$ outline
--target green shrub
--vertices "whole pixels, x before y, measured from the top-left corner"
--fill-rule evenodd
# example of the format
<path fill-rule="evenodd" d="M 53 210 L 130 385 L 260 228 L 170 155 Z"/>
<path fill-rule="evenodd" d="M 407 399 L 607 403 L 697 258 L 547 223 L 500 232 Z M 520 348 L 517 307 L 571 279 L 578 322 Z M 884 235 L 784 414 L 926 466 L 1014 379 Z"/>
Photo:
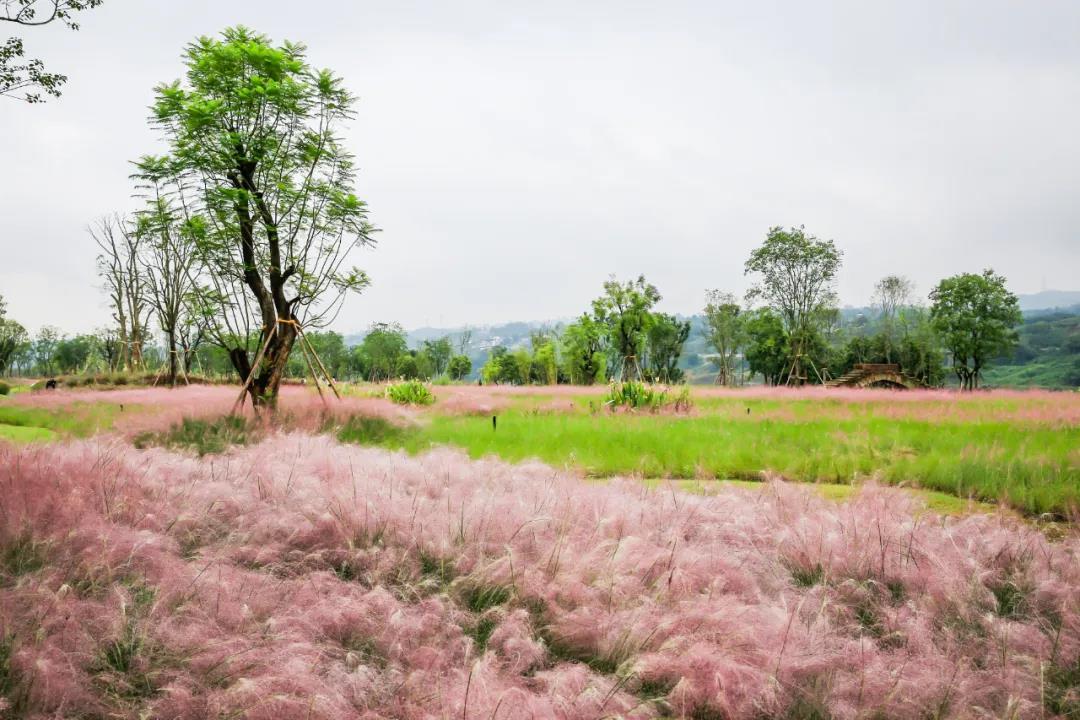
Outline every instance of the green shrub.
<path fill-rule="evenodd" d="M 429 405 L 435 403 L 435 397 L 425 385 L 418 381 L 412 380 L 391 385 L 386 388 L 385 396 L 397 404 L 422 405 Z"/>
<path fill-rule="evenodd" d="M 224 452 L 230 445 L 244 445 L 250 441 L 251 430 L 246 419 L 238 416 L 228 415 L 212 421 L 188 418 L 183 419 L 180 423 L 165 433 L 142 433 L 134 439 L 134 445 L 140 449 L 155 445 L 172 448 L 183 448 L 195 450 L 199 456 Z"/>
<path fill-rule="evenodd" d="M 337 434 L 338 439 L 343 442 L 372 445 L 399 443 L 406 435 L 405 429 L 382 418 L 353 415 L 342 425 Z"/>
<path fill-rule="evenodd" d="M 644 409 L 654 412 L 669 407 L 677 412 L 687 412 L 692 406 L 689 389 L 685 386 L 673 397 L 665 390 L 659 389 L 652 385 L 635 381 L 611 383 L 608 391 L 603 398 L 603 403 L 612 410 L 622 407 L 633 410 Z"/>
<path fill-rule="evenodd" d="M 0 380 L 0 396 L 5 396 L 9 394 L 11 389 L 10 385 Z"/>

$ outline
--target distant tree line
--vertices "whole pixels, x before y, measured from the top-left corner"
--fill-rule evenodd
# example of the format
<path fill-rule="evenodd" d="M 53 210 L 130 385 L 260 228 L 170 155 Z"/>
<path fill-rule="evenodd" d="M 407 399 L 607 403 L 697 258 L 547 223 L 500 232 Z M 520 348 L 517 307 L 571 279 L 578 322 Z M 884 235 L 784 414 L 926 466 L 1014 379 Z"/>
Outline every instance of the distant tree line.
<path fill-rule="evenodd" d="M 823 241 L 798 228 L 773 227 L 744 267 L 756 281 L 742 302 L 732 292 L 708 291 L 701 325 L 715 384 L 733 386 L 757 380 L 772 385 L 825 383 L 862 363 L 894 364 L 910 378 L 928 386 L 941 386 L 950 370 L 962 390 L 978 388 L 987 367 L 1016 349 L 1021 315 L 1016 296 L 1007 290 L 1004 278 L 991 270 L 944 278 L 929 292 L 929 306 L 919 303 L 910 280 L 892 274 L 876 283 L 872 312 L 844 321 L 833 288 L 843 257 L 832 241 Z M 152 191 L 147 210 L 130 219 L 106 218 L 91 231 L 102 249 L 98 267 L 112 308 L 112 325 L 95 333 L 68 337 L 47 326 L 31 338 L 16 321 L 5 317 L 0 298 L 0 372 L 47 375 L 82 372 L 160 370 L 172 382 L 179 373 L 241 377 L 230 347 L 253 347 L 266 336 L 259 331 L 206 343 L 221 328 L 211 329 L 215 309 L 201 304 L 209 290 L 197 291 L 184 249 L 170 242 L 173 214 L 154 184 L 161 171 L 150 158 L 142 160 L 139 173 Z M 641 275 L 627 282 L 611 277 L 586 312 L 566 326 L 533 330 L 525 347 L 492 346 L 476 375 L 479 382 L 505 384 L 596 384 L 618 379 L 680 384 L 688 379 L 684 348 L 691 334 L 691 321 L 655 310 L 662 295 Z M 334 377 L 377 382 L 396 378 L 457 381 L 472 377 L 471 332 L 427 340 L 410 349 L 404 328 L 394 323 L 375 323 L 357 346 L 349 348 L 338 332 L 311 330 L 306 338 Z M 280 377 L 303 377 L 309 373 L 303 353 L 294 345 L 281 366 Z M 164 332 L 161 346 L 149 342 L 152 321 Z"/>
<path fill-rule="evenodd" d="M 481 382 L 507 384 L 545 384 L 568 383 L 586 385 L 605 382 L 609 379 L 642 380 L 665 383 L 678 383 L 684 380 L 684 371 L 678 364 L 690 330 L 690 322 L 653 310 L 662 297 L 656 287 L 640 276 L 634 280 L 620 281 L 613 277 L 603 284 L 603 293 L 591 303 L 591 310 L 563 328 L 539 330 L 531 334 L 529 347 L 509 348 L 498 346 L 492 348 L 480 374 Z"/>
<path fill-rule="evenodd" d="M 804 228 L 772 227 L 745 264 L 745 273 L 756 281 L 742 301 L 731 293 L 713 289 L 706 294 L 702 332 L 711 351 L 705 358 L 715 370 L 714 383 L 731 387 L 758 379 L 769 385 L 820 384 L 849 372 L 858 364 L 896 364 L 904 375 L 927 386 L 942 386 L 950 369 L 962 389 L 977 389 L 988 364 L 1014 350 L 1022 317 L 1016 297 L 1005 287 L 1005 279 L 989 269 L 980 274 L 965 273 L 942 280 L 930 293 L 928 308 L 917 301 L 911 280 L 892 274 L 876 283 L 872 313 L 849 323 L 843 320 L 834 287 L 843 256 L 833 242 L 808 234 Z M 653 310 L 662 297 L 656 287 L 640 277 L 632 281 L 609 280 L 590 310 L 565 328 L 533 332 L 528 347 L 494 347 L 480 373 L 484 382 L 520 384 L 592 384 L 616 378 L 678 384 L 687 379 L 683 349 L 691 333 L 691 322 Z"/>

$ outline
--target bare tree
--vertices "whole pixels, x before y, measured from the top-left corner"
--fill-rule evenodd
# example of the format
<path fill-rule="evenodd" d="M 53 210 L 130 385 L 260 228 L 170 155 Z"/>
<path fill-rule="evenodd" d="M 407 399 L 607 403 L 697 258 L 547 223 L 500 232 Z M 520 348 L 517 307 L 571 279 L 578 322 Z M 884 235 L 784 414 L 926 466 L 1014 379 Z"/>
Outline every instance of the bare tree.
<path fill-rule="evenodd" d="M 466 355 L 471 343 L 473 332 L 470 327 L 466 326 L 462 330 L 458 335 L 456 339 L 458 355 Z"/>
<path fill-rule="evenodd" d="M 167 190 L 175 175 L 168 158 L 145 156 L 137 164 L 138 171 L 135 176 L 148 199 L 147 207 L 135 216 L 135 231 L 140 237 L 140 259 L 147 289 L 147 300 L 165 337 L 170 385 L 176 385 L 178 371 L 182 370 L 186 376 L 186 349 L 181 347 L 179 334 L 187 322 L 188 310 L 194 285 L 195 248 L 183 237 L 182 216 L 174 206 Z"/>
<path fill-rule="evenodd" d="M 101 250 L 97 258 L 98 272 L 104 283 L 104 288 L 108 296 L 118 335 L 117 341 L 121 346 L 118 367 L 133 372 L 144 368 L 143 353 L 146 329 L 151 309 L 146 301 L 146 284 L 140 254 L 140 238 L 125 218 L 117 215 L 104 218 L 87 230 Z"/>

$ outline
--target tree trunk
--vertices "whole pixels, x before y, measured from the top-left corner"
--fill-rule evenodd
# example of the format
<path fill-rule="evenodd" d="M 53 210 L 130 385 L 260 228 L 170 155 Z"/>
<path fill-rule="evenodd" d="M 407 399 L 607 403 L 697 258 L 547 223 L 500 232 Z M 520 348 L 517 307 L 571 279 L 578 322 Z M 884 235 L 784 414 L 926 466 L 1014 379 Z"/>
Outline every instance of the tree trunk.
<path fill-rule="evenodd" d="M 171 327 L 167 333 L 168 341 L 169 363 L 169 370 L 170 386 L 175 388 L 178 373 L 177 360 L 177 349 L 175 329 Z"/>

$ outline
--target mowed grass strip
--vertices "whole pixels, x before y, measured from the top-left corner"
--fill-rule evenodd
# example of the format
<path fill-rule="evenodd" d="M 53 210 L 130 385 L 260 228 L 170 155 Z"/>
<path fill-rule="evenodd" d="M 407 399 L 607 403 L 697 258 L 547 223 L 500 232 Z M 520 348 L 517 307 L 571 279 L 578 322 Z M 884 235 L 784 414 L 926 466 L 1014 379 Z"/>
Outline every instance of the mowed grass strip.
<path fill-rule="evenodd" d="M 55 439 L 56 436 L 87 437 L 111 427 L 113 420 L 119 409 L 117 405 L 106 403 L 94 403 L 78 402 L 55 410 L 7 404 L 0 404 L 0 425 L 5 426 L 32 429 L 44 429 L 51 432 L 50 438 L 41 437 L 37 439 Z"/>
<path fill-rule="evenodd" d="M 441 443 L 463 447 L 473 458 L 492 454 L 513 462 L 535 457 L 552 465 L 576 468 L 591 476 L 634 475 L 653 478 L 757 479 L 771 471 L 791 480 L 848 484 L 871 478 L 894 484 L 906 484 L 988 502 L 1002 501 L 1027 513 L 1073 515 L 1080 504 L 1080 428 L 1018 425 L 1006 422 L 947 423 L 867 417 L 843 420 L 783 420 L 749 417 L 560 413 L 532 413 L 513 410 L 500 414 L 497 429 L 493 429 L 490 417 L 432 415 L 422 427 L 377 443 L 416 452 Z"/>
<path fill-rule="evenodd" d="M 17 443 L 40 442 L 48 442 L 54 440 L 57 436 L 55 432 L 46 428 L 10 425 L 0 423 L 0 441 L 8 441 Z"/>

